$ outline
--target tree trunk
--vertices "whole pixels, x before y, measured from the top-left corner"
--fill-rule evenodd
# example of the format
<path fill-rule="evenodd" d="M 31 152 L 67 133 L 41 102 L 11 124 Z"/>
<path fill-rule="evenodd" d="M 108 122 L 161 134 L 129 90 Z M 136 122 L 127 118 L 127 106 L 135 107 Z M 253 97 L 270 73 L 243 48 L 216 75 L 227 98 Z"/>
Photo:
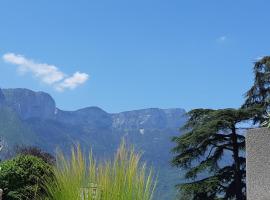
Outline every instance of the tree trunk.
<path fill-rule="evenodd" d="M 234 173 L 235 177 L 235 188 L 236 200 L 244 200 L 244 196 L 242 192 L 242 179 L 240 165 L 239 152 L 239 148 L 237 138 L 236 128 L 234 126 L 232 129 L 232 137 L 233 153 L 233 157 L 235 165 L 235 169 Z"/>

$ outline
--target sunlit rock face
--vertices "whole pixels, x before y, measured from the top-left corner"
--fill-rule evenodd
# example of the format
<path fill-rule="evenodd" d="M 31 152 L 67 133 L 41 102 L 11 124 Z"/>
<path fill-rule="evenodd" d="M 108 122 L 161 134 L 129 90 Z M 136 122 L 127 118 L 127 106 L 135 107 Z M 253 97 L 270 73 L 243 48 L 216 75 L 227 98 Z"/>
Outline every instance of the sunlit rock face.
<path fill-rule="evenodd" d="M 55 103 L 51 96 L 46 93 L 42 92 L 34 92 L 30 90 L 26 89 L 2 89 L 2 92 L 4 96 L 6 102 L 5 103 L 10 107 L 23 119 L 37 118 L 44 119 L 52 118 L 54 116 L 55 110 Z M 1 92 L 0 94 L 0 100 L 1 98 Z"/>
<path fill-rule="evenodd" d="M 185 110 L 183 109 L 167 109 L 149 108 L 151 109 L 146 109 L 124 112 L 116 114 L 113 115 L 113 128 L 120 129 L 136 129 L 140 130 L 145 129 L 162 129 L 178 127 L 182 124 L 185 119 Z"/>

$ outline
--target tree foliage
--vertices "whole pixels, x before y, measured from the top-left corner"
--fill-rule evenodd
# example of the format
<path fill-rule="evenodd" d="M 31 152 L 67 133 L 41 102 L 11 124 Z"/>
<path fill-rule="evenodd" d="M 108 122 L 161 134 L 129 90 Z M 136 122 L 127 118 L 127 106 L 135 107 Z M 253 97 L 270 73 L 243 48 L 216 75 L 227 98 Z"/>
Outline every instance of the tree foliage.
<path fill-rule="evenodd" d="M 270 56 L 266 56 L 254 63 L 253 72 L 254 70 L 254 81 L 253 85 L 248 91 L 245 96 L 246 98 L 245 102 L 242 107 L 243 108 L 249 108 L 254 107 L 261 108 L 258 112 L 256 116 L 254 118 L 254 122 L 260 122 L 260 123 L 264 122 L 267 111 L 269 111 L 270 107 Z"/>
<path fill-rule="evenodd" d="M 55 157 L 39 148 L 40 147 L 30 146 L 17 146 L 15 149 L 17 155 L 31 155 L 37 157 L 41 159 L 48 164 L 53 165 L 54 165 L 56 161 Z"/>
<path fill-rule="evenodd" d="M 50 177 L 53 177 L 52 167 L 39 158 L 33 156 L 27 155 L 20 155 L 10 160 L 4 161 L 0 164 L 0 188 L 4 189 L 4 194 L 3 199 L 8 200 L 31 200 L 36 199 L 44 193 L 45 189 L 43 186 L 44 181 Z"/>
<path fill-rule="evenodd" d="M 172 161 L 173 165 L 182 169 L 186 170 L 185 178 L 190 181 L 186 183 L 177 186 L 183 195 L 181 199 L 186 199 L 203 200 L 207 199 L 212 200 L 221 199 L 234 199 L 241 200 L 245 199 L 246 194 L 245 175 L 246 170 L 245 159 L 243 151 L 245 148 L 245 138 L 241 132 L 240 123 L 251 119 L 258 111 L 252 108 L 253 109 L 222 109 L 218 110 L 206 109 L 196 109 L 189 112 L 189 119 L 187 123 L 183 128 L 187 132 L 179 137 L 174 137 L 173 141 L 177 144 L 172 151 L 176 154 Z M 231 162 L 222 162 L 223 157 L 231 155 Z"/>

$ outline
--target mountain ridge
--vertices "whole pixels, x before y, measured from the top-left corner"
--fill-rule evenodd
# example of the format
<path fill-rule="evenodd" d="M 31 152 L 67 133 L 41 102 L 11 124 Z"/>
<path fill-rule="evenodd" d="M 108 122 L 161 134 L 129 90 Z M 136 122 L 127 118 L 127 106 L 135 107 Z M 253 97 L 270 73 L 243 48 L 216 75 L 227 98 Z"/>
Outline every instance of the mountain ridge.
<path fill-rule="evenodd" d="M 4 102 L 10 107 L 16 111 L 23 119 L 27 119 L 32 117 L 45 118 L 52 118 L 60 112 L 71 113 L 82 113 L 87 111 L 91 112 L 92 111 L 99 111 L 111 115 L 115 116 L 120 115 L 127 115 L 131 113 L 146 113 L 151 114 L 160 112 L 164 112 L 166 114 L 170 114 L 173 112 L 180 112 L 184 114 L 186 111 L 181 108 L 171 108 L 167 109 L 155 108 L 149 108 L 137 109 L 128 111 L 114 112 L 111 113 L 106 111 L 101 108 L 96 106 L 92 106 L 81 108 L 74 110 L 65 110 L 57 108 L 56 104 L 54 100 L 48 93 L 40 91 L 33 91 L 29 89 L 23 88 L 15 88 L 1 89 L 0 87 L 0 103 Z M 34 111 L 32 110 L 28 111 L 29 107 L 31 108 L 35 107 L 36 109 L 40 108 L 40 112 Z M 34 112 L 34 115 L 29 115 L 22 113 L 23 111 L 27 113 L 27 112 Z M 29 105 L 28 108 L 25 104 L 25 101 Z M 48 110 L 44 110 L 45 107 Z"/>
<path fill-rule="evenodd" d="M 158 200 L 164 200 L 171 199 L 176 193 L 174 185 L 179 182 L 179 176 L 177 170 L 171 168 L 169 164 L 171 157 L 170 151 L 173 146 L 171 139 L 174 136 L 179 135 L 179 128 L 186 122 L 187 118 L 185 110 L 180 108 L 170 109 L 151 108 L 115 113 L 109 113 L 98 107 L 93 106 L 79 109 L 74 111 L 65 111 L 57 108 L 54 100 L 48 93 L 40 92 L 35 92 L 31 90 L 22 88 L 14 89 L 0 89 L 0 109 L 4 110 L 0 114 L 0 136 L 6 138 L 11 147 L 16 144 L 20 144 L 38 146 L 52 154 L 57 147 L 68 153 L 71 146 L 75 143 L 80 143 L 82 148 L 87 152 L 92 149 L 94 154 L 100 157 L 104 157 L 112 156 L 123 138 L 125 139 L 128 144 L 133 144 L 136 150 L 144 152 L 142 159 L 151 165 L 153 165 L 157 171 L 161 171 L 161 183 L 157 186 Z"/>

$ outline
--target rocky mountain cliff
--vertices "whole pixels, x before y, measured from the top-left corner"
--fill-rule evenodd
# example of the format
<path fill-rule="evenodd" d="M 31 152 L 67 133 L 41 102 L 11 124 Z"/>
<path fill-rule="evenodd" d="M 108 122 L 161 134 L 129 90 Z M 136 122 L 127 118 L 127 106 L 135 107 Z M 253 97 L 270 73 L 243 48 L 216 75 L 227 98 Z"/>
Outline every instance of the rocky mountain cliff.
<path fill-rule="evenodd" d="M 20 117 L 20 118 L 24 120 L 32 118 L 48 119 L 53 118 L 53 117 L 55 113 L 56 106 L 55 108 L 55 103 L 51 96 L 46 93 L 42 92 L 34 92 L 30 90 L 26 89 L 2 89 L 2 93 L 4 96 L 6 105 L 12 108 Z M 1 98 L 1 93 L 0 95 L 0 100 Z"/>
<path fill-rule="evenodd" d="M 26 89 L 0 89 L 0 136 L 5 138 L 11 147 L 16 144 L 36 145 L 52 153 L 58 146 L 65 152 L 69 151 L 71 146 L 78 142 L 86 150 L 92 148 L 94 153 L 100 157 L 112 155 L 123 137 L 129 143 L 135 145 L 136 150 L 144 152 L 143 159 L 155 167 L 156 171 L 159 171 L 160 182 L 157 191 L 160 200 L 171 199 L 175 192 L 174 185 L 179 182 L 178 174 L 176 170 L 170 168 L 169 162 L 171 158 L 170 149 L 172 148 L 171 137 L 179 134 L 178 129 L 185 123 L 186 119 L 185 111 L 182 109 L 162 109 L 154 108 L 110 114 L 98 107 L 89 107 L 73 111 L 64 111 L 57 108 L 54 100 L 49 94 L 42 92 L 36 92 Z"/>

